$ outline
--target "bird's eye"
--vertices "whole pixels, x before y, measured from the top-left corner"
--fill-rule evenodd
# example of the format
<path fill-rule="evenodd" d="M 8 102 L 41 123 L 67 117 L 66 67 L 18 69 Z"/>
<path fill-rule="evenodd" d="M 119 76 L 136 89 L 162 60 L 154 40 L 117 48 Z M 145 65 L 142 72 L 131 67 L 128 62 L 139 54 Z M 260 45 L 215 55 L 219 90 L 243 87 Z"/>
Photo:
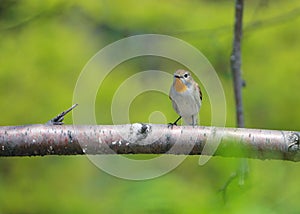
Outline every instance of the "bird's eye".
<path fill-rule="evenodd" d="M 190 75 L 187 73 L 186 73 L 184 74 L 184 78 L 186 78 Z"/>

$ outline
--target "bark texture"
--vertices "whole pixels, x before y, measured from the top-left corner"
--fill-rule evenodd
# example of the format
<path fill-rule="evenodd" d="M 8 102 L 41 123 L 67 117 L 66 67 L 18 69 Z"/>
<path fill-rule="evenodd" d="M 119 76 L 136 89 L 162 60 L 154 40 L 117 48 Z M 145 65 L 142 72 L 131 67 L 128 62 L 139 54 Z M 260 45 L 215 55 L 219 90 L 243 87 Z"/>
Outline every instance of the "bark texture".
<path fill-rule="evenodd" d="M 166 125 L 148 124 L 134 123 L 136 124 L 114 125 L 99 125 L 91 126 L 85 125 L 79 126 L 67 125 L 63 126 L 45 125 L 7 126 L 0 127 L 0 156 L 27 156 L 60 155 L 93 154 L 154 154 L 197 155 L 201 154 L 204 146 L 208 140 L 208 138 L 212 138 L 210 146 L 217 146 L 218 148 L 215 154 L 202 154 L 209 155 L 231 157 L 242 157 L 262 159 L 276 159 L 296 161 L 300 161 L 299 144 L 299 132 L 291 131 L 268 130 L 237 128 L 232 128 L 177 126 L 170 128 Z"/>

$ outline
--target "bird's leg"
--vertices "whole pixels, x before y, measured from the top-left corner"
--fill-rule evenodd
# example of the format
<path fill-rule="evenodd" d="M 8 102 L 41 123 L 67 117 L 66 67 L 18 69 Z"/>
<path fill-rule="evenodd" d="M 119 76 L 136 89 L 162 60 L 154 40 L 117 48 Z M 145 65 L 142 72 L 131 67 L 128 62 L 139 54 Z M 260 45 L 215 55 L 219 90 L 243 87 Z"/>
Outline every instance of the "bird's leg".
<path fill-rule="evenodd" d="M 168 127 L 173 127 L 175 124 L 177 127 L 177 123 L 181 118 L 181 116 L 179 116 L 176 121 L 172 123 L 168 123 Z"/>
<path fill-rule="evenodd" d="M 195 119 L 194 115 L 192 115 L 192 121 L 193 125 L 192 123 L 193 127 L 195 127 L 196 123 L 196 117 Z"/>
<path fill-rule="evenodd" d="M 175 122 L 171 123 L 172 125 L 176 125 L 177 127 L 177 122 L 183 117 L 179 116 Z"/>

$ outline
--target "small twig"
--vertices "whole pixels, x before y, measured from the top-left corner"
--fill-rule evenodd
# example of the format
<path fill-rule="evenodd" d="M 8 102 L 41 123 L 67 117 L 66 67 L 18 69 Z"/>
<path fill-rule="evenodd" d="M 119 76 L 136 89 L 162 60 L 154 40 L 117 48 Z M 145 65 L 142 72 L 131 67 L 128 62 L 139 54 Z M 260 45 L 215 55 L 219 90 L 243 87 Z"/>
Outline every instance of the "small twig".
<path fill-rule="evenodd" d="M 79 105 L 77 104 L 72 105 L 69 109 L 68 109 L 64 111 L 52 119 L 47 122 L 46 125 L 61 125 L 63 124 L 64 116 L 71 111 L 77 106 Z"/>
<path fill-rule="evenodd" d="M 222 197 L 225 204 L 226 202 L 226 194 L 228 187 L 232 182 L 235 178 L 237 178 L 238 175 L 236 171 L 235 173 L 232 173 L 230 177 L 229 177 L 225 183 L 219 190 L 220 193 L 221 191 L 222 195 Z"/>

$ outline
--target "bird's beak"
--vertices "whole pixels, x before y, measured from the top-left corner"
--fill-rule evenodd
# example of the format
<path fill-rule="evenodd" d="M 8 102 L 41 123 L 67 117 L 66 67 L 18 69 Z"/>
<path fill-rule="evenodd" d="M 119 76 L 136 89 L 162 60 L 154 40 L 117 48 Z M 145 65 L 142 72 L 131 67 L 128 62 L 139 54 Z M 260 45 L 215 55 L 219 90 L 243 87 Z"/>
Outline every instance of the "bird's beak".
<path fill-rule="evenodd" d="M 180 76 L 175 74 L 174 77 L 180 79 L 182 77 Z"/>

